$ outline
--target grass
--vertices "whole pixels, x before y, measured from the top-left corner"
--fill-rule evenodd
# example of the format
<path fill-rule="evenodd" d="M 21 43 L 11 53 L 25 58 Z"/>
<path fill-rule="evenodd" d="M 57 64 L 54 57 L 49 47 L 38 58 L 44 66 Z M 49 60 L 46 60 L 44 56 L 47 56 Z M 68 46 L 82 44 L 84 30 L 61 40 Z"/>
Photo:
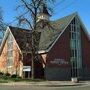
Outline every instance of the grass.
<path fill-rule="evenodd" d="M 13 78 L 9 76 L 3 75 L 1 76 L 0 77 L 0 83 L 4 83 L 13 82 L 41 82 L 46 80 L 43 79 L 24 79 L 17 77 Z"/>
<path fill-rule="evenodd" d="M 18 82 L 41 82 L 46 80 L 40 79 L 22 79 L 16 78 L 12 78 L 11 81 Z"/>
<path fill-rule="evenodd" d="M 20 77 L 19 77 L 16 75 L 15 74 L 11 75 L 9 73 L 3 74 L 5 73 L 0 72 L 0 83 L 4 83 L 13 82 L 41 82 L 46 80 L 42 79 L 23 79 Z"/>
<path fill-rule="evenodd" d="M 4 83 L 13 82 L 41 82 L 46 80 L 38 79 L 32 79 L 34 80 L 30 79 L 25 79 L 13 78 L 10 78 L 6 79 L 0 79 L 0 83 Z"/>
<path fill-rule="evenodd" d="M 0 83 L 9 83 L 7 82 L 9 81 L 5 80 L 0 79 Z"/>

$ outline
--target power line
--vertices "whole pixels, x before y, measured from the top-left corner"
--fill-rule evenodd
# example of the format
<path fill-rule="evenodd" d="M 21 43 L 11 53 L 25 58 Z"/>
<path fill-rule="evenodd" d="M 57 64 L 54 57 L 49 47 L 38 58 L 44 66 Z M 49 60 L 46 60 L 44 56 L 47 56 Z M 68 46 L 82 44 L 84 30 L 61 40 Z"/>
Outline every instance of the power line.
<path fill-rule="evenodd" d="M 64 2 L 66 0 L 61 0 L 61 1 L 54 5 L 55 6 L 57 6 Z M 17 21 L 17 18 L 15 19 L 9 23 L 5 24 L 6 25 L 10 25 L 14 22 Z M 28 13 L 28 11 L 26 12 L 19 16 L 21 16 L 21 17 L 26 14 Z M 53 8 L 55 8 L 54 6 Z"/>
<path fill-rule="evenodd" d="M 58 10 L 60 11 L 64 10 L 74 4 L 74 2 L 70 2 L 69 4 L 65 5 L 66 6 Z M 55 7 L 56 10 L 57 7 L 59 6 Z M 57 12 L 56 11 L 56 13 L 57 13 Z"/>
<path fill-rule="evenodd" d="M 61 1 L 55 4 L 54 6 L 58 6 L 62 3 L 66 2 L 64 1 L 66 0 L 61 0 Z M 54 8 L 56 7 L 52 7 Z"/>
<path fill-rule="evenodd" d="M 55 4 L 52 8 L 56 9 L 58 6 L 61 6 L 59 5 L 65 2 L 65 0 L 61 0 L 61 1 Z M 67 6 L 71 6 L 73 3 L 72 1 L 71 3 L 67 5 L 61 9 L 59 10 L 61 11 L 67 8 L 69 7 Z M 18 18 L 15 19 L 9 23 L 5 24 L 8 25 L 9 25 L 18 20 L 16 19 Z M 21 17 L 28 13 L 28 11 L 26 12 L 19 16 L 21 16 Z M 56 7 L 55 8 L 55 6 L 56 6 Z"/>
<path fill-rule="evenodd" d="M 6 24 L 9 25 L 18 20 L 16 19 L 18 18 L 15 19 L 9 23 Z M 28 11 L 24 13 L 19 16 L 21 17 L 28 13 Z"/>

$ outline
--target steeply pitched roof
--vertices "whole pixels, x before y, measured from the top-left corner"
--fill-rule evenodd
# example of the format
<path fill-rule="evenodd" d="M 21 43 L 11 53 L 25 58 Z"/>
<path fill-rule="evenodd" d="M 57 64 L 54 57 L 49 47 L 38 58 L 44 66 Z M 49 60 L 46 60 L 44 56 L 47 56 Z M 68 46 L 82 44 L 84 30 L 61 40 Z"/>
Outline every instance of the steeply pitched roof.
<path fill-rule="evenodd" d="M 47 25 L 41 30 L 40 29 L 41 34 L 40 32 L 41 36 L 40 34 L 39 47 L 39 51 L 44 50 L 45 50 L 49 49 L 52 45 L 54 42 L 55 44 L 55 42 L 58 37 L 64 30 L 75 16 L 77 14 L 76 13 L 72 14 L 68 16 L 62 18 L 58 20 L 49 22 L 50 26 L 49 28 Z M 20 28 L 14 27 L 9 26 L 9 28 L 13 35 L 18 45 L 22 52 L 23 51 L 31 51 L 31 46 L 30 48 L 31 44 L 31 32 L 33 31 L 29 30 Z M 3 42 L 1 46 L 1 49 L 4 44 L 5 40 L 3 40 Z"/>
<path fill-rule="evenodd" d="M 46 50 L 53 44 L 56 39 L 64 29 L 66 27 L 67 27 L 70 22 L 74 17 L 76 14 L 77 13 L 74 13 L 70 15 L 62 18 L 58 20 L 51 22 L 50 21 L 50 25 L 54 28 L 49 28 L 46 26 L 43 30 L 41 34 L 41 36 L 39 46 L 39 50 Z"/>
<path fill-rule="evenodd" d="M 30 45 L 31 47 L 31 30 L 24 29 L 15 27 L 9 26 L 10 30 L 12 33 L 18 45 L 22 52 L 23 51 L 30 51 L 31 49 Z"/>

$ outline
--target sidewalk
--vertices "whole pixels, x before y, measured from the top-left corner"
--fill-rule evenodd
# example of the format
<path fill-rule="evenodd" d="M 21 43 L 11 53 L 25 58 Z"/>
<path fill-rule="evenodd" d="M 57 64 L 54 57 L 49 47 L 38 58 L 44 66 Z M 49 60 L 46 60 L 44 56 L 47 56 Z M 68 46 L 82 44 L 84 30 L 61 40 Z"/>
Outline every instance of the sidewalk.
<path fill-rule="evenodd" d="M 21 86 L 23 85 L 28 86 L 26 85 L 31 86 L 51 86 L 55 87 L 62 86 L 75 86 L 88 85 L 88 82 L 85 81 L 77 83 L 74 83 L 70 81 L 44 81 L 42 82 L 16 82 L 4 83 L 0 83 L 0 85 L 9 85 L 13 86 L 16 85 L 14 86 L 20 85 Z"/>

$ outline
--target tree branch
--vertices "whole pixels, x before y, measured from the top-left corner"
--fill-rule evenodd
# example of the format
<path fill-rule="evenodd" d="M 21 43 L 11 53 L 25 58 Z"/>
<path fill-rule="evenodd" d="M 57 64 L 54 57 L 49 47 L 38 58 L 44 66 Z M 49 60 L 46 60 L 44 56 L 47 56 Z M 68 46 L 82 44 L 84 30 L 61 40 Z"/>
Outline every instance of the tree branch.
<path fill-rule="evenodd" d="M 35 14 L 32 9 L 33 8 L 28 7 L 31 5 L 27 6 L 29 5 L 23 0 L 21 0 L 27 9 L 30 10 L 30 11 L 34 16 Z"/>

